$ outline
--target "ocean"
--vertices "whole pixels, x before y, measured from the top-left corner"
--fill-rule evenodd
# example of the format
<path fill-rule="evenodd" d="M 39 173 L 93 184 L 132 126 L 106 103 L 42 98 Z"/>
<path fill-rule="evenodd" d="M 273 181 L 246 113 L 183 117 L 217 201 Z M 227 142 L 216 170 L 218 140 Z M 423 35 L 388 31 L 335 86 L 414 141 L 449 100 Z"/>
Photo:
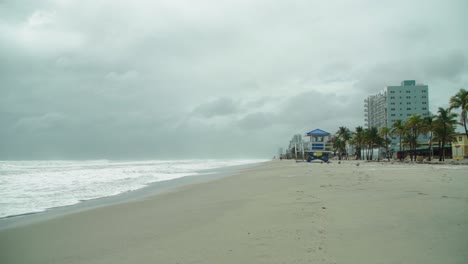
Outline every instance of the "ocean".
<path fill-rule="evenodd" d="M 267 161 L 265 160 L 239 160 L 215 159 L 213 160 L 166 160 L 132 161 L 92 160 L 80 161 L 0 161 L 0 218 L 41 212 L 51 208 L 72 205 L 83 201 L 120 194 L 141 189 L 151 184 L 183 177 L 193 177 L 208 174 L 202 171 L 231 166 L 251 164 Z"/>

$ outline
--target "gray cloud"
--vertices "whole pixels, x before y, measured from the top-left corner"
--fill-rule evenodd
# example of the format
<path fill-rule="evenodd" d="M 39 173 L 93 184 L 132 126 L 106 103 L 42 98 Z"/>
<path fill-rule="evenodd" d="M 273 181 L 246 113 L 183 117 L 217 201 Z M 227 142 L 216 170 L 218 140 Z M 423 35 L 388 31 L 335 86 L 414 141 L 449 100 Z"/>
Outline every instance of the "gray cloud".
<path fill-rule="evenodd" d="M 269 113 L 270 114 L 264 113 L 253 113 L 246 116 L 239 121 L 239 127 L 243 129 L 251 130 L 260 129 L 264 129 L 272 126 L 275 122 L 276 121 L 273 114 Z"/>
<path fill-rule="evenodd" d="M 238 104 L 237 104 L 230 98 L 220 98 L 206 103 L 204 103 L 196 107 L 193 112 L 196 115 L 200 115 L 207 118 L 218 116 L 232 115 L 240 110 Z"/>
<path fill-rule="evenodd" d="M 325 92 L 306 92 L 291 98 L 284 106 L 277 119 L 277 122 L 283 122 L 292 127 L 296 126 L 296 129 L 300 130 L 304 133 L 316 128 L 321 128 L 333 132 L 336 128 L 336 124 L 342 124 L 352 128 L 362 124 L 362 115 L 363 111 L 362 94 L 357 93 L 353 96 L 347 96 L 336 93 L 329 93 Z"/>
<path fill-rule="evenodd" d="M 429 57 L 426 62 L 424 68 L 425 72 L 425 79 L 430 78 L 438 78 L 442 80 L 456 80 L 462 77 L 466 73 L 468 69 L 468 65 L 466 56 L 463 52 L 459 51 L 454 51 L 444 56 L 437 57 L 435 58 Z"/>
<path fill-rule="evenodd" d="M 42 116 L 28 117 L 19 119 L 13 127 L 14 130 L 21 131 L 25 130 L 35 132 L 39 130 L 53 129 L 55 126 L 59 125 L 61 121 L 65 120 L 64 116 L 58 113 L 48 113 Z"/>
<path fill-rule="evenodd" d="M 81 1 L 0 1 L 0 159 L 45 158 L 133 158 L 235 156 L 270 156 L 287 143 L 291 135 L 319 127 L 332 132 L 342 125 L 353 127 L 363 124 L 363 98 L 378 92 L 385 86 L 398 84 L 405 79 L 415 79 L 430 86 L 431 110 L 447 104 L 449 96 L 468 83 L 467 62 L 468 52 L 465 26 L 468 22 L 466 0 L 394 1 L 385 3 L 366 0 L 344 1 L 311 1 L 295 0 L 291 2 L 245 0 L 229 2 L 207 0 L 197 1 L 123 1 L 119 0 Z"/>

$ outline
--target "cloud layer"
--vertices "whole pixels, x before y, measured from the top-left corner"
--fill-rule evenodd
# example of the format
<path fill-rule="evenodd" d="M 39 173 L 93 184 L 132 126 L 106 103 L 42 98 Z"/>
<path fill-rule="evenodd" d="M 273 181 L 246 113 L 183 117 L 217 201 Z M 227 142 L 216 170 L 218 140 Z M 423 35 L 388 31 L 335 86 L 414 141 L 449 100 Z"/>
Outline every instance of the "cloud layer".
<path fill-rule="evenodd" d="M 24 1 L 1 1 L 0 9 L 0 159 L 53 158 L 175 158 L 198 157 L 269 157 L 275 154 L 278 147 L 285 146 L 292 135 L 320 128 L 333 132 L 340 126 L 354 127 L 363 124 L 363 98 L 380 91 L 384 86 L 398 84 L 405 79 L 413 79 L 429 85 L 431 110 L 447 105 L 449 96 L 462 87 L 468 87 L 468 37 L 465 27 L 468 23 L 466 1 L 404 1 L 378 2 L 366 0 L 344 1 L 265 1 L 261 0 L 241 1 L 116 1 L 70 1 L 66 0 Z"/>

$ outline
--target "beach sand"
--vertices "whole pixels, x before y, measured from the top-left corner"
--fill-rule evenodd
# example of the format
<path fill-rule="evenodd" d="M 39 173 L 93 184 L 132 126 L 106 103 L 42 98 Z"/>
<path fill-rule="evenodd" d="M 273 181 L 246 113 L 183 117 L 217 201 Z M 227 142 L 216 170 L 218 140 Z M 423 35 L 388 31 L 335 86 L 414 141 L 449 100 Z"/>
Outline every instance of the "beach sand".
<path fill-rule="evenodd" d="M 238 174 L 207 182 L 190 184 L 176 190 L 126 202 L 67 214 L 6 229 L 0 231 L 0 264 L 49 263 L 214 263 L 337 263 L 349 264 L 438 263 L 468 263 L 468 166 L 462 166 L 361 162 L 359 167 L 355 161 L 327 164 L 298 163 L 284 160 L 265 163 L 253 168 L 243 169 Z"/>

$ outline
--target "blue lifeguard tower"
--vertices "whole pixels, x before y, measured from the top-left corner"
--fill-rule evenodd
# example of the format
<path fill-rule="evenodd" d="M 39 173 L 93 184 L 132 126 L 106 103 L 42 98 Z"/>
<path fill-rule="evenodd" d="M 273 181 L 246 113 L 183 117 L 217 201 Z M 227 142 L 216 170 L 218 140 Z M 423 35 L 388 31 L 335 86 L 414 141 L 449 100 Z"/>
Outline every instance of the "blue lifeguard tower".
<path fill-rule="evenodd" d="M 320 129 L 316 129 L 306 133 L 308 134 L 305 135 L 310 137 L 309 149 L 307 152 L 308 156 L 307 161 L 310 162 L 314 160 L 320 160 L 328 163 L 330 156 L 331 151 L 327 151 L 327 143 L 330 141 L 331 135 L 330 133 Z"/>

